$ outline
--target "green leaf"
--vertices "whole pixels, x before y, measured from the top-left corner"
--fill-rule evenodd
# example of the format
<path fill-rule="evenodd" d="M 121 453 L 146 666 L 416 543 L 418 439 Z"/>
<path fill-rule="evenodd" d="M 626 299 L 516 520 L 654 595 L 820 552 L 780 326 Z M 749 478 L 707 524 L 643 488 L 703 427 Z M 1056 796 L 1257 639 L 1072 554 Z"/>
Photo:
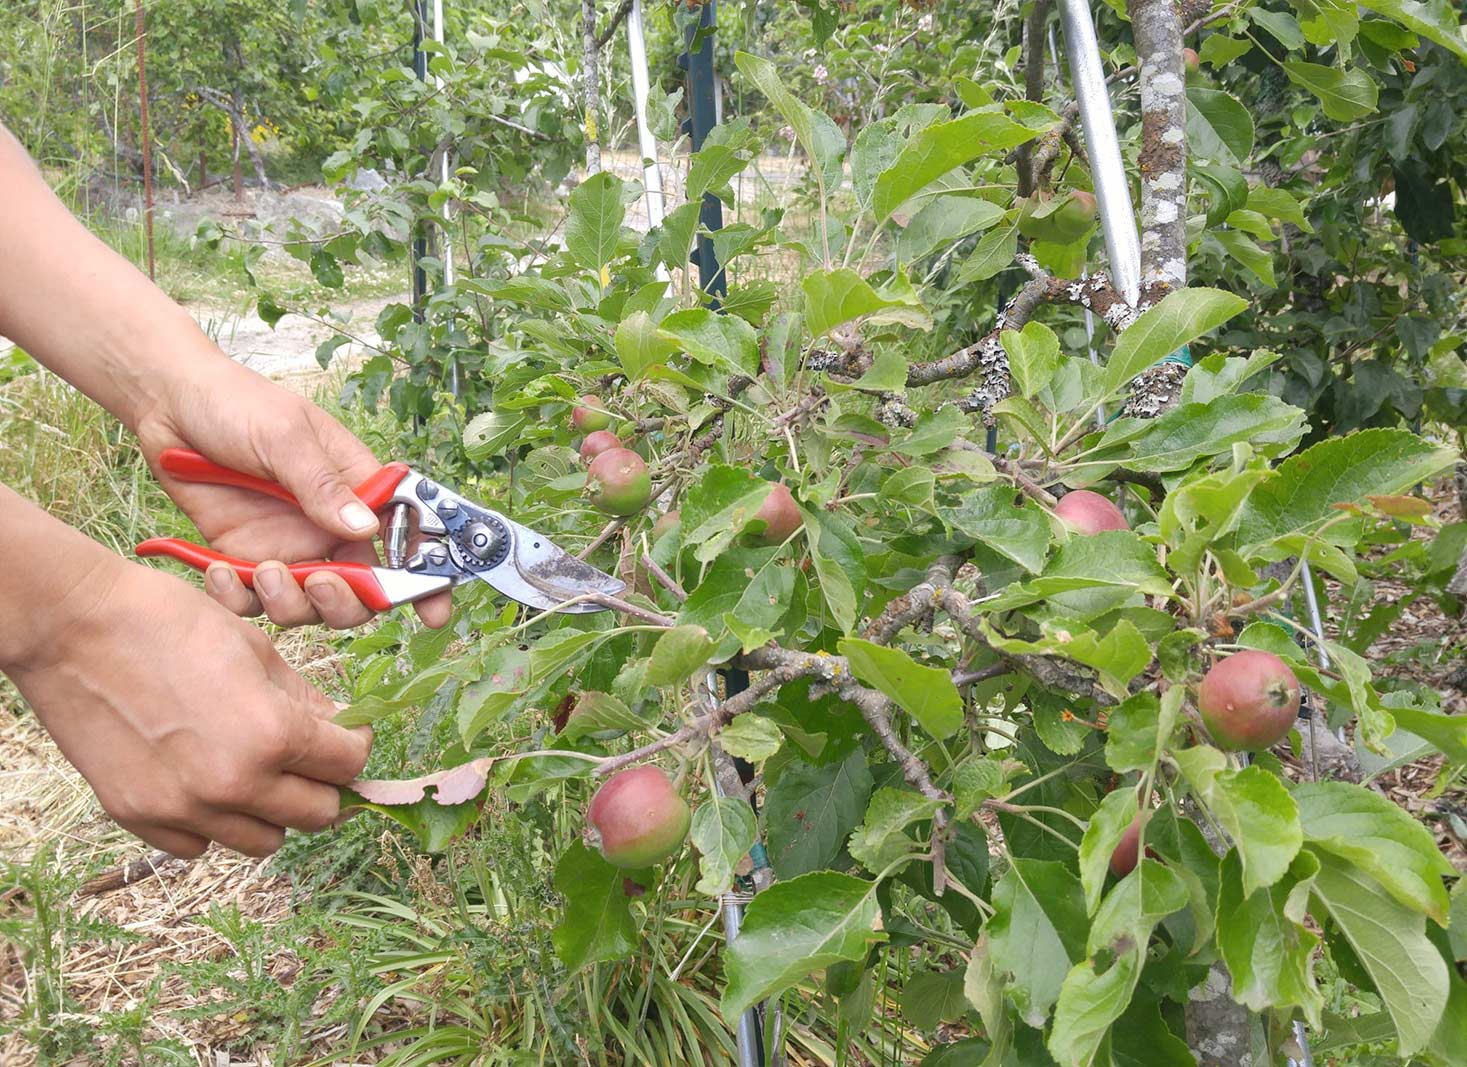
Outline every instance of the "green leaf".
<path fill-rule="evenodd" d="M 1348 942 L 1372 980 L 1397 1028 L 1399 1056 L 1408 1057 L 1423 1049 L 1432 1038 L 1450 996 L 1447 965 L 1425 934 L 1425 916 L 1400 904 L 1374 880 L 1348 862 L 1327 853 L 1318 853 L 1319 869 L 1313 884 L 1313 893 Z"/>
<path fill-rule="evenodd" d="M 778 626 L 789 610 L 795 586 L 795 573 L 792 568 L 776 564 L 778 549 L 729 550 L 716 559 L 696 589 L 692 590 L 679 616 L 679 623 L 699 624 L 716 636 L 724 632 L 726 615 L 733 614 L 747 626 L 771 630 Z M 716 658 L 722 660 L 732 655 L 739 647 L 740 639 L 730 634 L 721 641 Z"/>
<path fill-rule="evenodd" d="M 1187 891 L 1181 877 L 1159 862 L 1143 858 L 1135 870 L 1112 889 L 1106 896 L 1090 928 L 1085 958 L 1077 963 L 1065 978 L 1055 1008 L 1047 1049 L 1060 1063 L 1077 1067 L 1090 1067 L 1113 1023 L 1121 1017 L 1130 1004 L 1146 958 L 1151 934 L 1157 922 L 1187 905 Z"/>
<path fill-rule="evenodd" d="M 1292 15 L 1281 12 L 1274 12 L 1258 9 L 1251 9 L 1248 14 L 1251 20 L 1272 35 L 1287 51 L 1298 51 L 1304 48 L 1305 38 L 1297 22 Z"/>
<path fill-rule="evenodd" d="M 1239 524 L 1238 539 L 1242 545 L 1259 545 L 1294 535 L 1308 534 L 1336 513 L 1333 504 L 1357 502 L 1370 495 L 1400 494 L 1452 467 L 1455 457 L 1452 449 L 1436 446 L 1405 430 L 1371 429 L 1325 440 L 1288 459 L 1278 469 L 1275 477 L 1252 492 Z M 1335 526 L 1325 536 L 1335 544 L 1351 544 L 1359 531 Z"/>
<path fill-rule="evenodd" d="M 894 163 L 878 177 L 872 199 L 872 207 L 877 223 L 883 222 L 908 199 L 939 177 L 987 152 L 1006 150 L 1033 139 L 1043 131 L 1027 128 L 996 112 L 971 112 L 959 118 L 927 126 L 910 139 Z"/>
<path fill-rule="evenodd" d="M 682 547 L 695 550 L 696 559 L 704 563 L 714 561 L 750 523 L 772 489 L 772 483 L 760 479 L 742 467 L 717 465 L 710 468 L 688 492 L 681 508 Z"/>
<path fill-rule="evenodd" d="M 1025 324 L 1022 331 L 1003 330 L 999 338 L 1009 357 L 1011 375 L 1022 396 L 1030 399 L 1046 386 L 1060 365 L 1060 349 L 1058 337 L 1050 328 L 1035 320 Z"/>
<path fill-rule="evenodd" d="M 1298 60 L 1289 60 L 1282 64 L 1283 71 L 1293 83 L 1307 90 L 1320 99 L 1325 115 L 1337 121 L 1352 121 L 1375 111 L 1379 91 L 1374 80 L 1360 69 L 1341 70 L 1337 68 Z"/>
<path fill-rule="evenodd" d="M 1262 248 L 1247 235 L 1236 229 L 1218 229 L 1210 232 L 1209 236 L 1223 248 L 1227 255 L 1254 275 L 1263 285 L 1273 288 L 1276 284 L 1273 266 L 1273 253 Z"/>
<path fill-rule="evenodd" d="M 565 227 L 566 248 L 577 265 L 598 275 L 615 258 L 621 238 L 621 230 L 625 215 L 622 181 L 610 172 L 603 171 L 592 176 L 575 188 L 569 199 L 570 212 Z"/>
<path fill-rule="evenodd" d="M 1172 579 L 1157 561 L 1155 549 L 1130 531 L 1106 531 L 1090 536 L 1073 536 L 1063 544 L 1039 577 L 1010 587 L 993 602 L 992 611 L 1009 611 L 1042 601 L 1048 614 L 1087 622 L 1124 604 L 1139 594 L 1170 598 Z"/>
<path fill-rule="evenodd" d="M 1447 924 L 1450 904 L 1442 878 L 1455 876 L 1454 868 L 1439 852 L 1430 830 L 1382 795 L 1349 783 L 1324 781 L 1298 784 L 1293 791 L 1306 843 L 1349 862 L 1373 877 L 1402 904 L 1425 913 L 1441 925 Z"/>
<path fill-rule="evenodd" d="M 1455 763 L 1461 764 L 1467 763 L 1467 715 L 1445 715 L 1407 707 L 1392 707 L 1392 715 L 1399 727 L 1425 740 Z"/>
<path fill-rule="evenodd" d="M 841 325 L 856 319 L 864 319 L 874 322 L 894 322 L 921 329 L 931 326 L 931 318 L 909 285 L 875 289 L 854 270 L 842 268 L 830 272 L 818 271 L 806 276 L 802 284 L 806 299 L 805 304 L 806 321 L 813 335 L 818 337 Z"/>
<path fill-rule="evenodd" d="M 897 239 L 896 249 L 899 263 L 911 263 L 953 243 L 970 234 L 996 225 L 1004 216 L 1004 210 L 994 203 L 980 198 L 960 195 L 948 195 L 933 198 L 915 214 Z"/>
<path fill-rule="evenodd" d="M 845 146 L 845 137 L 830 117 L 809 107 L 792 94 L 782 82 L 773 63 L 744 52 L 736 52 L 735 65 L 775 107 L 790 125 L 807 157 L 815 163 L 814 172 L 823 197 L 839 181 L 841 160 Z"/>
<path fill-rule="evenodd" d="M 747 908 L 741 933 L 724 950 L 727 983 L 720 1002 L 724 1020 L 734 1020 L 754 1003 L 779 993 L 806 977 L 842 960 L 863 960 L 872 944 L 886 940 L 876 928 L 880 914 L 875 892 L 878 884 L 831 871 L 817 871 L 786 881 L 780 881 L 757 895 Z"/>
<path fill-rule="evenodd" d="M 755 842 L 757 829 L 753 811 L 748 803 L 729 797 L 718 797 L 699 806 L 694 812 L 691 825 L 691 839 L 700 856 L 700 878 L 696 886 L 697 891 L 712 896 L 720 896 L 732 887 L 736 867 Z"/>
<path fill-rule="evenodd" d="M 1250 188 L 1246 207 L 1267 217 L 1280 220 L 1294 225 L 1307 233 L 1313 233 L 1313 228 L 1304 214 L 1302 205 L 1293 195 L 1285 190 L 1261 185 Z"/>
<path fill-rule="evenodd" d="M 463 432 L 463 444 L 466 453 L 471 460 L 481 461 L 501 454 L 510 443 L 518 440 L 529 419 L 523 416 L 497 411 L 489 411 L 476 416 L 468 423 Z"/>
<path fill-rule="evenodd" d="M 1246 308 L 1248 302 L 1233 294 L 1209 288 L 1186 288 L 1170 293 L 1122 332 L 1105 368 L 1104 390 L 1107 397 L 1117 392 L 1139 373 L 1184 346 L 1196 341 Z"/>
<path fill-rule="evenodd" d="M 1319 863 L 1308 850 L 1296 856 L 1286 876 L 1272 886 L 1244 894 L 1240 856 L 1235 848 L 1224 858 L 1216 924 L 1218 946 L 1232 978 L 1232 997 L 1257 1013 L 1272 1008 L 1300 1007 L 1311 1026 L 1318 1029 L 1323 1000 L 1312 973 L 1313 952 L 1320 939 L 1304 926 L 1309 893 Z"/>
<path fill-rule="evenodd" d="M 557 736 L 563 740 L 571 741 L 605 732 L 621 733 L 646 727 L 647 723 L 628 708 L 625 703 L 609 693 L 594 691 L 584 691 L 575 698 L 575 704 L 563 728 Z"/>
<path fill-rule="evenodd" d="M 1252 43 L 1249 39 L 1233 38 L 1221 33 L 1210 33 L 1203 41 L 1199 51 L 1199 61 L 1215 68 L 1223 68 L 1252 49 Z"/>
<path fill-rule="evenodd" d="M 614 338 L 614 346 L 620 363 L 632 380 L 641 379 L 651 367 L 665 363 L 667 359 L 678 351 L 678 346 L 660 332 L 657 326 L 646 312 L 637 311 L 618 325 Z"/>
<path fill-rule="evenodd" d="M 652 650 L 645 678 L 648 685 L 656 687 L 668 687 L 680 685 L 708 663 L 716 645 L 705 628 L 699 625 L 685 624 L 666 630 L 658 639 Z"/>
<path fill-rule="evenodd" d="M 1111 858 L 1126 831 L 1139 814 L 1135 795 L 1130 789 L 1118 788 L 1106 794 L 1097 810 L 1091 815 L 1080 845 L 1078 856 L 1080 879 L 1085 896 L 1087 915 L 1094 915 L 1100 903 Z"/>
<path fill-rule="evenodd" d="M 1050 529 L 1048 520 L 1039 508 L 1012 488 L 1004 485 L 982 486 L 964 496 L 958 507 L 939 507 L 939 517 L 950 527 L 1016 563 L 1031 573 L 1037 573 L 1043 566 L 1050 542 Z"/>
<path fill-rule="evenodd" d="M 1462 59 L 1467 61 L 1467 46 L 1464 42 L 1458 14 L 1453 4 L 1445 0 L 1364 0 L 1360 6 L 1384 15 L 1412 31 L 1448 49 Z"/>
<path fill-rule="evenodd" d="M 920 665 L 902 650 L 879 645 L 862 639 L 846 638 L 839 642 L 838 651 L 847 658 L 852 673 L 859 680 L 881 692 L 913 716 L 928 734 L 938 740 L 951 736 L 962 724 L 962 699 L 947 669 Z"/>
<path fill-rule="evenodd" d="M 862 824 L 851 836 L 849 846 L 850 855 L 877 876 L 884 874 L 893 863 L 905 856 L 921 850 L 923 846 L 908 837 L 906 831 L 912 824 L 930 820 L 940 807 L 939 803 L 911 790 L 880 788 L 873 794 Z"/>
<path fill-rule="evenodd" d="M 719 732 L 718 740 L 723 749 L 730 755 L 756 763 L 766 760 L 780 748 L 784 739 L 779 727 L 770 719 L 760 715 L 743 714 Z"/>
<path fill-rule="evenodd" d="M 619 959 L 630 954 L 639 945 L 639 929 L 624 888 L 627 872 L 613 866 L 579 841 L 574 841 L 556 864 L 554 885 L 566 901 L 551 937 L 557 954 L 570 970 L 575 971 L 593 963 Z"/>
<path fill-rule="evenodd" d="M 975 281 L 985 280 L 992 277 L 1013 263 L 1017 249 L 1018 235 L 1017 221 L 1013 221 L 990 230 L 982 236 L 959 268 L 952 284 L 957 288 Z"/>
<path fill-rule="evenodd" d="M 936 507 L 934 495 L 936 476 L 931 468 L 918 466 L 900 468 L 886 478 L 879 491 L 879 499 L 886 507 L 901 506 L 912 507 L 930 514 L 935 513 Z"/>
<path fill-rule="evenodd" d="M 965 820 L 977 811 L 985 800 L 1006 794 L 1009 790 L 1009 781 L 1023 766 L 1015 761 L 1004 763 L 997 759 L 980 757 L 975 755 L 965 759 L 954 769 L 952 787 L 955 803 L 954 820 Z"/>
<path fill-rule="evenodd" d="M 1186 131 L 1188 147 L 1196 158 L 1231 164 L 1243 164 L 1248 160 L 1254 143 L 1254 124 L 1250 113 L 1236 98 L 1221 90 L 1191 87 L 1187 91 Z"/>
<path fill-rule="evenodd" d="M 1089 630 L 1067 635 L 1061 630 L 1051 631 L 1056 649 L 1069 658 L 1095 668 L 1100 673 L 1103 686 L 1120 699 L 1127 695 L 1129 682 L 1149 665 L 1153 657 L 1151 644 L 1132 622 L 1123 618 L 1102 638 Z"/>
<path fill-rule="evenodd" d="M 1236 444 L 1253 442 L 1263 451 L 1278 452 L 1298 441 L 1306 427 L 1306 413 L 1269 394 L 1250 393 L 1212 398 L 1209 402 L 1180 404 L 1155 419 L 1124 418 L 1112 423 L 1097 446 L 1096 466 L 1118 464 L 1131 469 L 1162 473 L 1185 470 L 1202 458 L 1228 454 Z"/>
<path fill-rule="evenodd" d="M 1059 863 L 1015 857 L 1010 867 L 994 886 L 992 902 L 995 910 L 987 925 L 989 959 L 995 972 L 1007 977 L 1008 991 L 1023 1020 L 1031 1026 L 1042 1027 L 1059 995 L 1066 975 L 1073 962 L 1081 958 L 1087 924 L 1083 890 L 1075 876 Z"/>
<path fill-rule="evenodd" d="M 919 1030 L 934 1031 L 941 1023 L 958 1021 L 965 1013 L 967 1007 L 964 991 L 964 973 L 956 970 L 947 972 L 924 971 L 913 975 L 907 982 L 902 992 L 901 1001 L 902 1012 Z"/>
<path fill-rule="evenodd" d="M 1257 889 L 1275 884 L 1287 871 L 1303 842 L 1297 804 L 1279 780 L 1257 764 L 1238 770 L 1229 770 L 1225 755 L 1214 748 L 1199 746 L 1173 754 L 1190 786 L 1238 848 L 1242 865 L 1244 892 L 1250 895 Z"/>
<path fill-rule="evenodd" d="M 828 512 L 803 510 L 803 521 L 811 547 L 811 559 L 819 581 L 820 590 L 835 622 L 844 634 L 854 629 L 866 580 L 864 555 L 855 536 L 841 517 Z"/>
<path fill-rule="evenodd" d="M 1197 1062 L 1184 1039 L 1171 1030 L 1163 1019 L 1158 1004 L 1143 1002 L 1139 998 L 1134 1000 L 1110 1031 L 1112 1067 L 1197 1067 Z"/>
<path fill-rule="evenodd" d="M 341 788 L 341 809 L 359 808 L 372 811 L 396 822 L 415 835 L 421 848 L 426 852 L 437 853 L 446 850 L 451 843 L 469 830 L 477 820 L 480 812 L 479 798 L 446 806 L 433 797 L 425 796 L 410 804 L 392 805 L 369 802 L 349 788 Z"/>
<path fill-rule="evenodd" d="M 858 749 L 841 762 L 817 767 L 799 760 L 784 766 L 766 793 L 764 812 L 770 862 L 778 878 L 784 879 L 834 866 L 844 850 L 845 843 L 864 815 L 874 785 L 862 751 Z"/>
<path fill-rule="evenodd" d="M 759 372 L 759 346 L 756 332 L 750 324 L 738 316 L 718 314 L 707 308 L 691 308 L 669 314 L 660 324 L 659 333 L 663 340 L 674 344 L 692 358 L 705 365 L 721 369 L 727 373 L 753 376 Z"/>

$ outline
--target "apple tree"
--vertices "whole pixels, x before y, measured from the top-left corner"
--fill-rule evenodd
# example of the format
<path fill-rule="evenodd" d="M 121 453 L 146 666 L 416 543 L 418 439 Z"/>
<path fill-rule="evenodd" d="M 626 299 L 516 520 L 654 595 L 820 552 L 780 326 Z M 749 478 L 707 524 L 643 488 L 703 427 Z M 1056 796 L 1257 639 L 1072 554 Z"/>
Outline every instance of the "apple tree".
<path fill-rule="evenodd" d="M 364 675 L 346 721 L 367 722 L 441 696 L 455 713 L 460 743 L 428 777 L 358 783 L 353 800 L 412 827 L 432 849 L 473 827 L 485 790 L 520 800 L 550 794 L 588 810 L 585 839 L 564 843 L 556 869 L 558 960 L 570 973 L 635 954 L 642 928 L 689 899 L 752 892 L 741 934 L 722 948 L 726 1020 L 753 1008 L 796 1021 L 814 980 L 839 1004 L 855 1049 L 872 1010 L 872 976 L 893 953 L 917 962 L 903 1008 L 920 1029 L 961 1035 L 954 1062 L 994 1064 L 1238 1064 L 1298 1055 L 1292 1024 L 1335 1034 L 1321 970 L 1378 1000 L 1389 1056 L 1434 1066 L 1467 1063 L 1467 984 L 1461 971 L 1467 891 L 1426 826 L 1360 782 L 1357 755 L 1409 732 L 1443 756 L 1442 789 L 1467 767 L 1467 719 L 1442 713 L 1436 693 L 1376 675 L 1367 657 L 1307 626 L 1304 582 L 1358 583 L 1362 555 L 1433 521 L 1411 489 L 1452 469 L 1457 453 L 1383 414 L 1338 433 L 1338 407 L 1322 421 L 1289 332 L 1301 296 L 1275 270 L 1326 266 L 1352 244 L 1339 194 L 1376 180 L 1325 159 L 1327 140 L 1389 125 L 1411 151 L 1456 131 L 1409 75 L 1431 69 L 1454 85 L 1467 47 L 1448 4 L 1303 0 L 1292 5 L 1113 0 L 1103 20 L 1114 82 L 1140 87 L 1119 113 L 1140 211 L 1144 284 L 1132 305 L 1106 275 L 1076 108 L 1044 71 L 1046 3 L 987 16 L 882 10 L 939 83 L 882 77 L 847 135 L 770 60 L 740 52 L 732 79 L 760 118 L 728 116 L 686 168 L 688 201 L 646 235 L 624 225 L 637 188 L 602 172 L 576 186 L 553 238 L 513 263 L 491 230 L 401 344 L 454 353 L 479 384 L 461 442 L 437 443 L 490 500 L 627 580 L 599 615 L 527 615 L 463 593 L 453 631 L 401 670 Z M 786 209 L 743 214 L 711 235 L 729 287 L 716 306 L 687 270 L 705 192 L 737 207 L 731 185 L 782 127 L 792 131 L 809 173 Z M 1404 184 L 1397 169 L 1395 210 L 1403 221 L 1441 185 Z M 856 69 L 871 45 L 825 26 Z M 433 193 L 483 203 L 469 173 Z M 1281 98 L 1260 111 L 1248 96 L 1264 82 Z M 1329 324 L 1309 340 L 1332 352 L 1340 329 Z M 1293 168 L 1310 152 L 1332 179 Z M 1001 309 L 982 303 L 1013 277 Z"/>

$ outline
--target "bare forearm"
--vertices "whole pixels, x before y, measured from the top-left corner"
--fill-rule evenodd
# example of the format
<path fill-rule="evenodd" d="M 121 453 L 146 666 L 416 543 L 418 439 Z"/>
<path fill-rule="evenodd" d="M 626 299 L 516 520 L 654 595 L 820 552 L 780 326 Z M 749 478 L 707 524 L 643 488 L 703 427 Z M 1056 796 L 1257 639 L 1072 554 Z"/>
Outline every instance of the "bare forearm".
<path fill-rule="evenodd" d="M 0 671 L 8 673 L 41 667 L 56 659 L 81 634 L 86 619 L 123 569 L 133 566 L 0 484 Z"/>
<path fill-rule="evenodd" d="M 0 332 L 135 428 L 154 400 L 161 382 L 193 364 L 224 358 L 183 309 L 174 303 L 128 262 L 85 229 L 51 191 L 16 139 L 0 124 Z"/>

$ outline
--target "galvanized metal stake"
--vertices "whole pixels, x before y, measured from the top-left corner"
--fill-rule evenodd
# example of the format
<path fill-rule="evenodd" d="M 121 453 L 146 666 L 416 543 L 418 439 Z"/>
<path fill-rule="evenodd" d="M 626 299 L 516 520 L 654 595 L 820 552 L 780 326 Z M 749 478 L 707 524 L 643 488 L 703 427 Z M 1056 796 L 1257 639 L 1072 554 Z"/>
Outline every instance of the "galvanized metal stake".
<path fill-rule="evenodd" d="M 665 216 L 665 199 L 656 138 L 647 120 L 647 112 L 650 89 L 649 69 L 645 43 L 641 0 L 633 0 L 626 17 L 628 49 L 630 61 L 639 149 L 642 158 L 644 178 L 644 200 L 647 209 L 649 230 L 660 225 Z M 656 269 L 656 277 L 663 282 L 669 280 L 669 272 L 664 264 L 659 263 Z"/>
<path fill-rule="evenodd" d="M 450 227 L 452 220 L 451 206 L 445 201 L 444 210 L 444 226 L 442 248 L 443 281 L 446 288 L 455 284 L 454 251 Z M 434 38 L 441 46 L 445 40 L 443 0 L 433 0 Z M 448 382 L 450 391 L 456 398 L 460 392 L 459 371 L 456 358 L 450 357 L 448 364 Z M 451 173 L 451 151 L 446 149 L 442 157 L 440 178 L 444 184 L 449 180 Z M 441 75 L 435 75 L 435 86 L 441 92 L 445 84 Z"/>
<path fill-rule="evenodd" d="M 1105 76 L 1088 0 L 1061 0 L 1059 5 L 1073 88 L 1080 113 L 1107 251 L 1112 284 L 1133 308 L 1139 301 L 1141 269 L 1140 240 L 1120 149 Z"/>
<path fill-rule="evenodd" d="M 412 265 L 412 307 L 414 320 L 419 323 L 424 322 L 427 287 L 426 273 L 421 263 L 428 253 L 426 236 L 420 223 L 415 229 L 411 245 Z M 418 82 L 427 83 L 427 56 L 422 47 L 427 17 L 426 0 L 415 0 L 412 6 L 413 22 L 413 69 Z"/>

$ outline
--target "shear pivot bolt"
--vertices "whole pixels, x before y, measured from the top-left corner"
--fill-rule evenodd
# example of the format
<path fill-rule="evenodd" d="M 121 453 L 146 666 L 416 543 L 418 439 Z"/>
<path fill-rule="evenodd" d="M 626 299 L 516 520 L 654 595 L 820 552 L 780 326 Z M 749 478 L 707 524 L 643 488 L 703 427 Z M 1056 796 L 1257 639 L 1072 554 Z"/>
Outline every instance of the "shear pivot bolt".
<path fill-rule="evenodd" d="M 496 534 L 487 524 L 480 522 L 475 522 L 468 527 L 465 540 L 470 551 L 479 559 L 487 559 L 493 552 L 496 546 L 497 538 Z"/>
<path fill-rule="evenodd" d="M 447 562 L 448 554 L 445 547 L 439 545 L 428 549 L 426 555 L 428 562 L 436 566 L 440 566 Z"/>

